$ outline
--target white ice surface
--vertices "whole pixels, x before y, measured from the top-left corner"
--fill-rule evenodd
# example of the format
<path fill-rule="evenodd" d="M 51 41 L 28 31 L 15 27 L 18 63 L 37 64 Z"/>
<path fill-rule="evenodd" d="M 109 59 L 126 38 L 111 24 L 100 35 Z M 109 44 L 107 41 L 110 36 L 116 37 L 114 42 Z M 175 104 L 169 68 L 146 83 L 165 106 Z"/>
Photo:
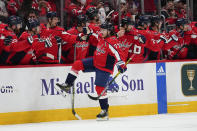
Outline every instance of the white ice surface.
<path fill-rule="evenodd" d="M 170 114 L 154 115 L 140 116 L 136 116 L 120 118 L 112 118 L 111 117 L 109 121 L 99 121 L 99 122 L 95 120 L 81 120 L 83 121 L 78 120 L 70 121 L 52 122 L 38 123 L 28 124 L 8 125 L 0 126 L 0 131 L 197 131 L 197 113 L 181 113 L 179 114 Z"/>

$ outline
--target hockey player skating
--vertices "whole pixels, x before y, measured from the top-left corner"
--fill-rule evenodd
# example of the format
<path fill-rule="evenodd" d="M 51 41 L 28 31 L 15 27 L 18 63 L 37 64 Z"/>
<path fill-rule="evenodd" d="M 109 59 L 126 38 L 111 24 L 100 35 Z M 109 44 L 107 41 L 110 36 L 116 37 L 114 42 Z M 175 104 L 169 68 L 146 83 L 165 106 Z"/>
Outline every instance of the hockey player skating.
<path fill-rule="evenodd" d="M 114 28 L 112 24 L 106 22 L 101 25 L 101 33 L 98 38 L 98 42 L 96 51 L 95 52 L 93 57 L 75 61 L 66 79 L 65 83 L 61 84 L 57 83 L 57 86 L 62 90 L 66 92 L 69 92 L 72 86 L 78 75 L 78 72 L 82 70 L 84 72 L 95 72 L 96 77 L 95 82 L 97 94 L 100 95 L 101 93 L 105 88 L 109 78 L 110 74 L 112 74 L 114 69 L 115 64 L 117 65 L 118 69 L 121 73 L 125 72 L 127 69 L 125 65 L 125 62 L 123 62 L 120 56 L 120 49 L 114 45 L 118 43 L 116 36 L 113 36 Z M 98 120 L 108 120 L 108 107 L 109 109 L 108 99 L 106 95 L 106 93 L 105 92 L 101 98 L 100 96 L 99 102 L 101 110 L 101 112 L 96 116 Z"/>

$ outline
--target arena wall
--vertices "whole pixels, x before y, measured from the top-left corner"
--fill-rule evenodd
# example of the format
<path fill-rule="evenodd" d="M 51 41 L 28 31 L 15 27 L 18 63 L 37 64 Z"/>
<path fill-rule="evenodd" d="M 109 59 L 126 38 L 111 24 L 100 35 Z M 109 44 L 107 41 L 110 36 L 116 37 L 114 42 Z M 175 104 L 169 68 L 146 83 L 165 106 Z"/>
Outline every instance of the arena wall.
<path fill-rule="evenodd" d="M 149 115 L 170 113 L 193 112 L 197 112 L 197 77 L 194 73 L 192 79 L 190 75 L 190 81 L 187 74 L 188 70 L 194 70 L 193 72 L 197 71 L 197 65 L 195 60 L 191 62 L 170 62 L 134 64 L 129 64 L 127 72 L 119 76 L 108 91 L 110 108 L 110 117 L 120 117 L 144 115 Z M 71 66 L 61 65 L 43 65 L 41 66 L 27 66 L 5 67 L 0 67 L 0 72 L 1 76 L 0 81 L 0 125 L 11 124 L 16 124 L 38 122 L 58 121 L 69 120 L 75 120 L 76 118 L 72 115 L 71 106 L 71 94 L 64 98 L 56 91 L 55 87 L 57 82 L 64 82 L 67 74 Z M 87 94 L 96 95 L 94 87 L 95 73 L 86 73 L 80 72 L 78 78 L 75 83 L 75 104 L 76 112 L 80 115 L 82 119 L 95 119 L 100 110 L 98 105 L 98 101 L 93 101 L 88 98 Z M 188 90 L 192 82 L 194 90 Z M 118 93 L 112 90 L 115 86 L 118 90 Z M 116 68 L 112 78 L 117 73 Z"/>

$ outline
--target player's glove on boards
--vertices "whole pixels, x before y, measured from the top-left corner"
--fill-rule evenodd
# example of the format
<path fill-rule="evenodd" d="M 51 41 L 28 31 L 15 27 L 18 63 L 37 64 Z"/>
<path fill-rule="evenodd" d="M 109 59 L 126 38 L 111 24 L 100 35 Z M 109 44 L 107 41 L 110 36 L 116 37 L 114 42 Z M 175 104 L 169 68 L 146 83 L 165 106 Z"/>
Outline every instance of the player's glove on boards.
<path fill-rule="evenodd" d="M 117 67 L 120 72 L 120 73 L 124 73 L 127 69 L 127 68 L 124 61 L 118 61 L 116 64 Z"/>

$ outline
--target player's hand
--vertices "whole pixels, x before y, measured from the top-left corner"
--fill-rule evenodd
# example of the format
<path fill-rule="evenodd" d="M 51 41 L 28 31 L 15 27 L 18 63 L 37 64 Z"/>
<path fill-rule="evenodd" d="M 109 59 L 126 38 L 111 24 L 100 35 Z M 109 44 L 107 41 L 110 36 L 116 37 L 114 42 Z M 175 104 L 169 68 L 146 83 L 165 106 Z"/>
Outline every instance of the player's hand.
<path fill-rule="evenodd" d="M 127 68 L 124 61 L 119 61 L 116 63 L 118 70 L 119 71 L 121 72 L 119 73 L 123 73 L 128 70 L 127 69 Z"/>
<path fill-rule="evenodd" d="M 88 37 L 89 36 L 82 34 L 84 33 L 80 33 L 78 36 L 79 40 L 82 41 L 86 41 Z"/>
<path fill-rule="evenodd" d="M 12 36 L 8 36 L 6 37 L 5 37 L 4 41 L 4 45 L 6 45 L 6 46 L 11 44 L 12 40 Z"/>

